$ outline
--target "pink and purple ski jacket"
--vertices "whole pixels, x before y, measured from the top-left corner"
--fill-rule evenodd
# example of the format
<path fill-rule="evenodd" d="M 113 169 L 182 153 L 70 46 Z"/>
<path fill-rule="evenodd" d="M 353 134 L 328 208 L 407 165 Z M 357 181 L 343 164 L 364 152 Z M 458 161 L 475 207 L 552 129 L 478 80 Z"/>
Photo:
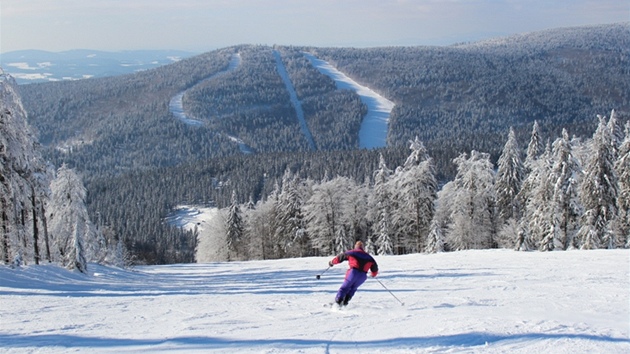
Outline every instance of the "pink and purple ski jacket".
<path fill-rule="evenodd" d="M 331 262 L 333 265 L 342 263 L 347 260 L 349 264 L 350 268 L 346 274 L 346 278 L 353 268 L 364 273 L 370 271 L 373 273 L 371 274 L 374 278 L 378 273 L 378 266 L 376 262 L 373 257 L 361 249 L 355 248 L 356 249 L 349 250 L 334 257 Z"/>

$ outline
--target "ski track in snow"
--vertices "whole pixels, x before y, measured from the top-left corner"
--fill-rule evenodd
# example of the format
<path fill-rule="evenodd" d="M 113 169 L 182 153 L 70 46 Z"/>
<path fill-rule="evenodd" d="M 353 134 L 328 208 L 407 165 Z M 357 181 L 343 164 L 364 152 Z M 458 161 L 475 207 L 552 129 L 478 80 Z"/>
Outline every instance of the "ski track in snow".
<path fill-rule="evenodd" d="M 389 117 L 394 106 L 393 102 L 385 98 L 369 88 L 359 84 L 338 70 L 327 62 L 317 58 L 312 53 L 302 53 L 311 63 L 316 68 L 322 73 L 333 79 L 338 89 L 346 89 L 355 91 L 360 97 L 361 101 L 368 107 L 368 112 L 362 121 L 359 133 L 359 144 L 361 148 L 369 149 L 383 147 L 387 147 L 387 137 L 389 121 Z"/>
<path fill-rule="evenodd" d="M 403 307 L 375 280 L 369 278 L 346 309 L 331 309 L 323 306 L 331 302 L 344 277 L 347 264 L 333 267 L 318 280 L 314 277 L 326 268 L 329 257 L 241 262 L 144 266 L 126 270 L 90 264 L 91 275 L 70 272 L 53 265 L 29 266 L 13 269 L 0 266 L 0 346 L 2 353 L 63 353 L 67 352 L 104 353 L 191 353 L 427 353 L 630 353 L 629 328 L 630 253 L 626 250 L 546 252 L 517 252 L 509 250 L 475 250 L 431 255 L 377 256 L 381 272 L 378 279 L 405 303 Z"/>
<path fill-rule="evenodd" d="M 283 63 L 279 52 L 275 50 L 273 52 L 276 63 L 278 73 L 281 77 L 290 96 L 290 100 L 296 112 L 297 118 L 300 125 L 301 130 L 307 141 L 311 150 L 316 150 L 316 146 L 312 137 L 312 135 L 307 125 L 301 103 L 297 96 L 297 94 Z"/>
<path fill-rule="evenodd" d="M 178 119 L 184 123 L 191 126 L 202 126 L 204 122 L 190 117 L 186 114 L 183 105 L 183 97 L 186 92 L 186 89 L 171 98 L 169 105 L 170 112 Z M 214 74 L 206 78 L 199 82 L 200 83 L 225 75 L 237 69 L 240 65 L 242 60 L 240 54 L 237 53 L 232 56 L 227 69 Z M 248 154 L 253 152 L 242 140 L 237 137 L 226 135 L 233 142 L 237 143 L 241 152 Z"/>

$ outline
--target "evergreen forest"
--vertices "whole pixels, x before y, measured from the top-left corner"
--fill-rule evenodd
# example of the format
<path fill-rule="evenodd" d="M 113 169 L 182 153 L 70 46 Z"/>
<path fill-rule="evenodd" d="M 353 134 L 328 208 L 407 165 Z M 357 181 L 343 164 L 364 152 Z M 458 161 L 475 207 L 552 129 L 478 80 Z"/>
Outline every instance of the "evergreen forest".
<path fill-rule="evenodd" d="M 334 254 L 361 238 L 375 254 L 398 254 L 498 247 L 540 251 L 628 247 L 630 227 L 630 24 L 615 24 L 551 30 L 474 43 L 437 47 L 329 48 L 286 46 L 239 45 L 212 51 L 171 64 L 125 76 L 16 86 L 9 78 L 3 79 L 2 116 L 2 256 L 5 263 L 53 260 L 81 270 L 86 261 L 108 261 L 119 264 L 156 264 L 218 260 L 262 259 Z M 310 53 L 395 103 L 387 134 L 387 148 L 360 149 L 358 138 L 361 121 L 367 109 L 354 91 L 338 89 L 334 81 L 313 67 L 303 53 Z M 165 220 L 180 205 L 214 206 L 218 208 L 211 233 L 175 227 Z M 279 68 L 284 68 L 299 100 L 312 143 L 304 133 Z M 182 108 L 195 124 L 176 119 L 169 103 L 182 93 Z M 65 196 L 81 204 L 64 204 Z"/>

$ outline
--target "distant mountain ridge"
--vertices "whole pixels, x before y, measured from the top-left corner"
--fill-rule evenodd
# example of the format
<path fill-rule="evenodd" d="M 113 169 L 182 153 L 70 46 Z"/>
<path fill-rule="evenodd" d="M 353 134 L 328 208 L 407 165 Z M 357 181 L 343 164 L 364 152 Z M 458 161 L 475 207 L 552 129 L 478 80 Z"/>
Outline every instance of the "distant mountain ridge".
<path fill-rule="evenodd" d="M 564 47 L 597 49 L 602 50 L 616 50 L 626 48 L 630 48 L 630 27 L 628 22 L 619 23 L 571 27 L 554 28 L 545 30 L 526 33 L 522 33 L 504 37 L 500 37 L 474 42 L 457 44 L 452 47 L 463 48 L 490 49 L 503 50 L 509 47 L 514 48 L 520 48 L 521 51 L 542 50 L 550 50 Z"/>
<path fill-rule="evenodd" d="M 549 138 L 556 138 L 563 128 L 579 137 L 589 137 L 595 129 L 597 114 L 606 115 L 614 108 L 622 121 L 627 120 L 630 110 L 630 23 L 554 29 L 480 42 L 441 47 L 432 46 L 361 48 L 329 48 L 286 46 L 242 45 L 219 49 L 135 74 L 93 79 L 23 85 L 21 92 L 31 122 L 40 135 L 40 142 L 52 151 L 69 146 L 82 146 L 70 156 L 60 155 L 59 159 L 88 170 L 111 170 L 172 165 L 187 161 L 228 156 L 240 152 L 236 146 L 220 136 L 237 136 L 258 153 L 305 151 L 308 145 L 301 132 L 286 88 L 277 72 L 273 51 L 279 52 L 305 112 L 305 118 L 320 151 L 357 150 L 359 127 L 365 110 L 355 92 L 337 89 L 333 81 L 316 70 L 303 55 L 308 52 L 329 63 L 357 82 L 374 90 L 396 104 L 389 118 L 388 147 L 405 146 L 418 135 L 444 172 L 450 167 L 453 156 L 475 149 L 498 156 L 510 127 L 514 128 L 521 144 L 525 143 L 534 121 L 538 121 Z M 182 101 L 186 111 L 205 123 L 197 129 L 182 128 L 169 111 L 168 104 L 172 97 L 183 90 L 187 92 Z M 228 67 L 230 58 L 238 52 L 244 60 L 238 70 L 211 81 L 203 80 Z M 76 56 L 96 58 L 91 51 L 77 51 Z M 107 146 L 117 146 L 122 152 L 111 151 Z"/>
<path fill-rule="evenodd" d="M 197 53 L 175 50 L 135 50 L 112 52 L 83 49 L 58 52 L 53 52 L 38 50 L 24 50 L 8 52 L 0 54 L 0 64 L 6 72 L 15 78 L 18 84 L 24 84 L 40 82 L 72 80 L 88 78 L 95 78 L 128 74 L 169 64 L 194 55 Z"/>

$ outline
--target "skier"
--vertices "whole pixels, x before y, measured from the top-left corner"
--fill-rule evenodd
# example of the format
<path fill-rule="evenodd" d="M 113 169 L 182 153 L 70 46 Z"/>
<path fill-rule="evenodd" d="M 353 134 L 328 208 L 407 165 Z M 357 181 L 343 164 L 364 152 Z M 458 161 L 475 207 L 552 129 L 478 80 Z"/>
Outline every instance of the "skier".
<path fill-rule="evenodd" d="M 350 267 L 347 272 L 343 283 L 339 289 L 334 301 L 340 306 L 345 306 L 352 298 L 360 285 L 364 283 L 367 278 L 367 272 L 370 271 L 372 277 L 376 277 L 378 273 L 378 266 L 373 257 L 364 251 L 364 247 L 362 241 L 357 241 L 355 245 L 354 249 L 341 253 L 328 262 L 330 267 L 348 260 Z"/>

